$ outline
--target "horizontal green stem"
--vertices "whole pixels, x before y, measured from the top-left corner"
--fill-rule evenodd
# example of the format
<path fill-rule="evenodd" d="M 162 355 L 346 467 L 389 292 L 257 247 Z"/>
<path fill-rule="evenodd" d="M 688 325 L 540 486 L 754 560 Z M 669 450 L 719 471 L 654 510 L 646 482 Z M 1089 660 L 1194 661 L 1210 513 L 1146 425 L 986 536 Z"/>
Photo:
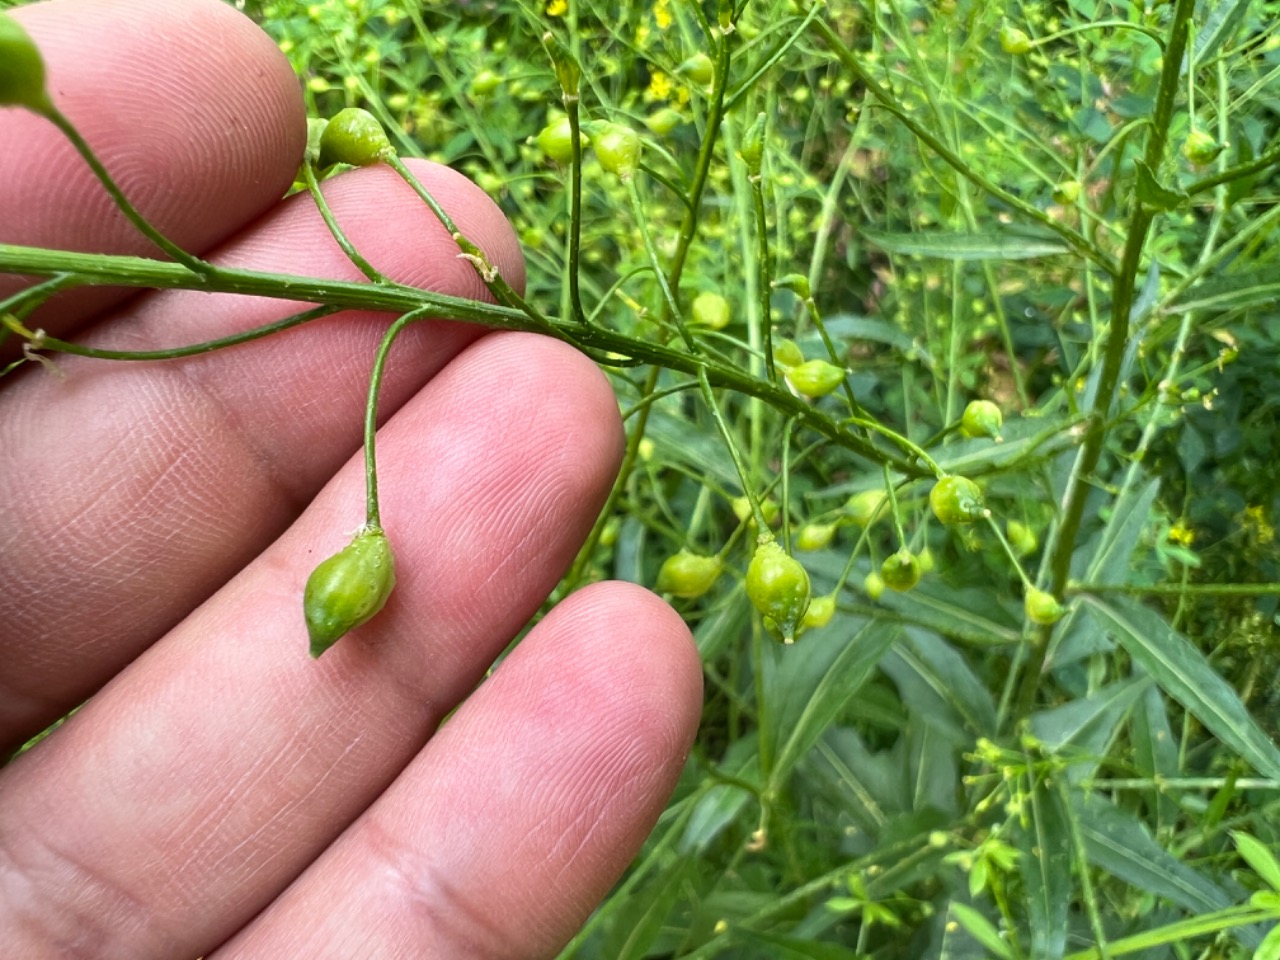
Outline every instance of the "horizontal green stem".
<path fill-rule="evenodd" d="M 906 477 L 923 477 L 934 473 L 915 459 L 906 459 L 880 447 L 801 399 L 731 364 L 706 355 L 693 356 L 687 352 L 601 328 L 583 329 L 579 323 L 552 319 L 546 328 L 519 310 L 440 294 L 397 284 L 377 284 L 320 279 L 221 267 L 212 274 L 198 274 L 180 264 L 137 257 L 91 254 L 0 244 L 0 272 L 46 276 L 71 273 L 78 284 L 142 287 L 161 289 L 198 289 L 205 292 L 251 295 L 307 303 L 318 303 L 340 309 L 357 309 L 401 314 L 421 309 L 439 319 L 478 323 L 492 328 L 546 333 L 579 348 L 614 353 L 627 358 L 695 376 L 704 370 L 709 383 L 757 398 L 821 436 L 876 463 L 886 463 Z"/>
<path fill-rule="evenodd" d="M 1242 597 L 1280 595 L 1280 583 L 1202 584 L 1115 584 L 1093 583 L 1070 583 L 1066 592 L 1074 594 L 1120 593 L 1133 595 L 1170 596 L 1188 595 L 1209 597 L 1218 596 L 1237 596 Z"/>

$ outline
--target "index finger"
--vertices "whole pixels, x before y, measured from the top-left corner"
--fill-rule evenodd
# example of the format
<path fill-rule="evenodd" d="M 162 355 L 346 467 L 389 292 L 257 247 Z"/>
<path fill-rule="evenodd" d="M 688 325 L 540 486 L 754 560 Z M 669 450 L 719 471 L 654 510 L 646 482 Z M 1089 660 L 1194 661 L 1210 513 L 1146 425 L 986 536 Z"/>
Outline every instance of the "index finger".
<path fill-rule="evenodd" d="M 253 22 L 220 0 L 116 0 L 112 3 L 54 0 L 11 10 L 36 42 L 44 59 L 51 98 L 86 139 L 128 197 L 160 232 L 191 253 L 207 251 L 261 214 L 288 189 L 300 161 L 306 138 L 305 110 L 298 81 L 282 52 Z M 0 108 L 0 242 L 100 253 L 160 256 L 160 252 L 125 219 L 67 139 L 46 119 L 21 108 Z M 89 315 L 127 297 L 129 290 L 97 287 L 60 295 L 31 317 L 31 324 L 60 336 L 74 332 Z M 0 300 L 31 281 L 0 274 Z"/>

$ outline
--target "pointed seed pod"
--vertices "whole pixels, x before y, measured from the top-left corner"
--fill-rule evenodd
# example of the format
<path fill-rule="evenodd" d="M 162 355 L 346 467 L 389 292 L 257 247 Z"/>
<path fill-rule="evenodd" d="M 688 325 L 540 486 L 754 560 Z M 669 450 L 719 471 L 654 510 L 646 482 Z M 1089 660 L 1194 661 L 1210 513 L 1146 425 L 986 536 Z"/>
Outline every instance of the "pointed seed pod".
<path fill-rule="evenodd" d="M 317 658 L 349 631 L 367 622 L 383 608 L 395 584 L 394 558 L 385 533 L 379 528 L 365 528 L 359 532 L 347 546 L 318 565 L 308 579 L 304 593 L 304 613 L 309 635 L 311 656 Z"/>
<path fill-rule="evenodd" d="M 621 124 L 606 122 L 592 129 L 592 146 L 601 165 L 606 171 L 614 174 L 623 180 L 628 180 L 633 176 L 638 166 L 641 149 L 641 143 L 638 134 L 631 128 Z"/>
<path fill-rule="evenodd" d="M 814 358 L 786 371 L 786 379 L 799 394 L 811 398 L 817 398 L 831 393 L 843 383 L 845 378 L 845 370 L 824 360 Z"/>
<path fill-rule="evenodd" d="M 1023 30 L 1006 23 L 999 29 L 999 39 L 1002 50 L 1006 53 L 1012 55 L 1019 55 L 1026 54 L 1032 49 L 1033 45 L 1028 35 Z"/>
<path fill-rule="evenodd" d="M 394 154 L 394 150 L 380 122 L 369 112 L 360 108 L 350 107 L 342 110 L 330 119 L 321 136 L 320 145 L 320 166 L 328 166 L 334 163 L 344 163 L 356 166 L 367 166 L 381 162 Z"/>
<path fill-rule="evenodd" d="M 556 163 L 570 163 L 573 157 L 572 128 L 568 117 L 562 117 L 547 124 L 533 139 L 534 145 Z M 586 146 L 589 141 L 580 131 L 579 138 L 580 146 Z"/>
<path fill-rule="evenodd" d="M 721 330 L 728 326 L 731 320 L 731 307 L 726 298 L 716 292 L 704 292 L 696 297 L 692 304 L 691 311 L 693 323 L 715 330 Z"/>
<path fill-rule="evenodd" d="M 683 549 L 665 560 L 659 571 L 655 586 L 657 592 L 669 594 L 682 599 L 694 599 L 707 593 L 715 583 L 723 569 L 722 561 L 717 556 L 701 556 Z"/>
<path fill-rule="evenodd" d="M 918 584 L 921 574 L 919 560 L 908 548 L 904 547 L 897 552 L 886 558 L 881 567 L 880 575 L 884 585 L 897 592 L 908 591 Z"/>
<path fill-rule="evenodd" d="M 1058 621 L 1064 614 L 1064 609 L 1052 594 L 1030 586 L 1026 592 L 1024 600 L 1025 613 L 1032 622 L 1043 625 L 1050 625 Z"/>
<path fill-rule="evenodd" d="M 21 106 L 43 115 L 47 114 L 53 109 L 46 87 L 44 62 L 37 45 L 17 19 L 0 10 L 0 106 Z"/>
<path fill-rule="evenodd" d="M 745 584 L 747 594 L 753 605 L 763 616 L 774 621 L 784 643 L 792 643 L 810 604 L 810 581 L 804 567 L 787 553 L 776 541 L 769 539 L 757 547 L 748 567 Z"/>
<path fill-rule="evenodd" d="M 967 405 L 963 413 L 960 425 L 961 434 L 970 438 L 989 437 L 1000 441 L 1000 429 L 1003 423 L 1003 416 L 999 407 L 993 402 L 986 400 L 974 400 Z"/>
<path fill-rule="evenodd" d="M 929 496 L 930 507 L 937 518 L 946 525 L 969 523 L 982 518 L 987 513 L 981 491 L 975 482 L 964 477 L 949 475 L 941 478 L 933 487 Z"/>
<path fill-rule="evenodd" d="M 798 345 L 793 340 L 782 338 L 773 339 L 773 350 L 774 366 L 785 372 L 804 363 L 804 356 Z"/>
<path fill-rule="evenodd" d="M 798 550 L 813 551 L 823 549 L 830 545 L 836 532 L 836 524 L 832 523 L 825 524 L 812 522 L 804 525 L 797 531 L 794 545 Z"/>
<path fill-rule="evenodd" d="M 827 625 L 833 618 L 836 608 L 836 599 L 834 593 L 813 598 L 807 610 L 802 619 L 802 625 L 804 629 L 815 629 Z"/>

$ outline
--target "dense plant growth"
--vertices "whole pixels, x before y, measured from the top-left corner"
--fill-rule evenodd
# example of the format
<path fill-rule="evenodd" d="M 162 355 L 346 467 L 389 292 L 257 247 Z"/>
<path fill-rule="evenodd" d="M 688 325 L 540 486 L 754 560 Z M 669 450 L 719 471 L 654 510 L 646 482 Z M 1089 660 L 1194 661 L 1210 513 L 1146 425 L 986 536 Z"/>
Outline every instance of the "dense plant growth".
<path fill-rule="evenodd" d="M 577 344 L 608 371 L 627 422 L 629 445 L 613 495 L 556 596 L 606 576 L 662 590 L 693 626 L 706 671 L 703 731 L 676 796 L 634 867 L 564 957 L 1062 957 L 1155 956 L 1280 957 L 1280 721 L 1280 556 L 1273 529 L 1280 506 L 1280 175 L 1280 3 L 1068 3 L 626 2 L 479 0 L 418 4 L 379 0 L 243 2 L 294 61 L 318 119 L 363 107 L 385 128 L 368 160 L 425 155 L 467 172 L 503 207 L 522 237 L 530 278 L 523 299 L 488 274 L 499 307 L 465 304 L 377 285 L 310 283 L 316 304 L 420 311 L 545 332 Z M 112 259 L 0 246 L 0 270 L 219 288 L 195 263 L 158 264 L 145 276 Z M 35 300 L 0 303 L 10 336 L 39 339 L 20 322 Z M 364 162 L 362 126 L 352 154 L 319 142 L 318 159 Z M 237 278 L 236 289 L 272 295 L 274 280 Z"/>

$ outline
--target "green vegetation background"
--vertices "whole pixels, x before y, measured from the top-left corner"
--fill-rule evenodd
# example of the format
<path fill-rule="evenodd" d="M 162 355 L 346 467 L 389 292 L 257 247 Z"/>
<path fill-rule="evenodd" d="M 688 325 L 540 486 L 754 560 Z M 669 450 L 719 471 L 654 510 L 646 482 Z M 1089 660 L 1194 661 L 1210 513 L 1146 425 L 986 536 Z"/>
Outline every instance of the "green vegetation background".
<path fill-rule="evenodd" d="M 786 648 L 767 639 L 741 587 L 754 531 L 733 509 L 743 487 L 711 415 L 688 374 L 611 369 L 632 439 L 616 498 L 563 588 L 615 576 L 654 586 L 662 561 L 682 549 L 722 558 L 726 571 L 704 596 L 674 600 L 694 628 L 705 663 L 707 700 L 701 734 L 676 795 L 630 873 L 565 957 L 1280 957 L 1280 867 L 1270 852 L 1280 840 L 1280 642 L 1276 521 L 1280 506 L 1280 250 L 1275 243 L 1280 210 L 1280 3 L 1219 1 L 1195 4 L 1171 113 L 1160 126 L 1158 96 L 1175 5 L 1077 0 L 996 5 L 973 0 L 738 4 L 723 124 L 708 126 L 715 93 L 700 55 L 722 56 L 717 7 L 680 1 L 285 1 L 240 3 L 274 35 L 302 75 L 315 116 L 359 104 L 382 118 L 402 154 L 427 156 L 469 173 L 508 213 L 525 245 L 531 302 L 567 317 L 570 271 L 602 326 L 678 346 L 644 247 L 647 230 L 660 263 L 676 257 L 701 145 L 716 141 L 676 297 L 684 307 L 707 291 L 729 300 L 730 324 L 696 331 L 705 348 L 761 378 L 764 324 L 812 358 L 828 356 L 824 328 L 863 414 L 983 485 L 993 523 L 945 529 L 928 513 L 929 484 L 893 475 L 895 508 L 870 519 L 856 494 L 886 489 L 882 465 L 796 427 L 767 405 L 722 391 L 718 399 L 759 493 L 779 508 L 773 523 L 811 573 L 815 594 L 835 597 L 836 615 Z M 550 28 L 580 57 L 583 120 L 627 123 L 644 138 L 636 198 L 584 151 L 580 260 L 569 262 L 569 174 L 529 141 L 562 114 L 559 87 L 540 38 Z M 1034 585 L 1053 588 L 1055 556 L 1070 562 L 1065 618 L 1050 627 L 1029 622 L 1012 551 Z M 878 591 L 872 573 L 904 545 L 932 566 L 913 591 Z M 1003 443 L 949 431 L 973 398 L 991 399 L 1004 410 Z M 1133 285 L 1128 338 L 1113 389 L 1102 374 L 1125 271 Z M 765 116 L 762 235 L 740 146 L 758 115 Z M 761 286 L 790 273 L 808 280 L 814 312 L 794 290 Z M 1068 497 L 1083 497 L 1082 523 L 1060 545 Z M 1098 465 L 1080 473 L 1081 439 L 1100 429 Z M 838 418 L 850 410 L 839 394 L 814 401 Z M 1168 138 L 1155 166 L 1141 163 L 1154 135 Z M 1139 213 L 1153 228 L 1129 244 Z"/>

